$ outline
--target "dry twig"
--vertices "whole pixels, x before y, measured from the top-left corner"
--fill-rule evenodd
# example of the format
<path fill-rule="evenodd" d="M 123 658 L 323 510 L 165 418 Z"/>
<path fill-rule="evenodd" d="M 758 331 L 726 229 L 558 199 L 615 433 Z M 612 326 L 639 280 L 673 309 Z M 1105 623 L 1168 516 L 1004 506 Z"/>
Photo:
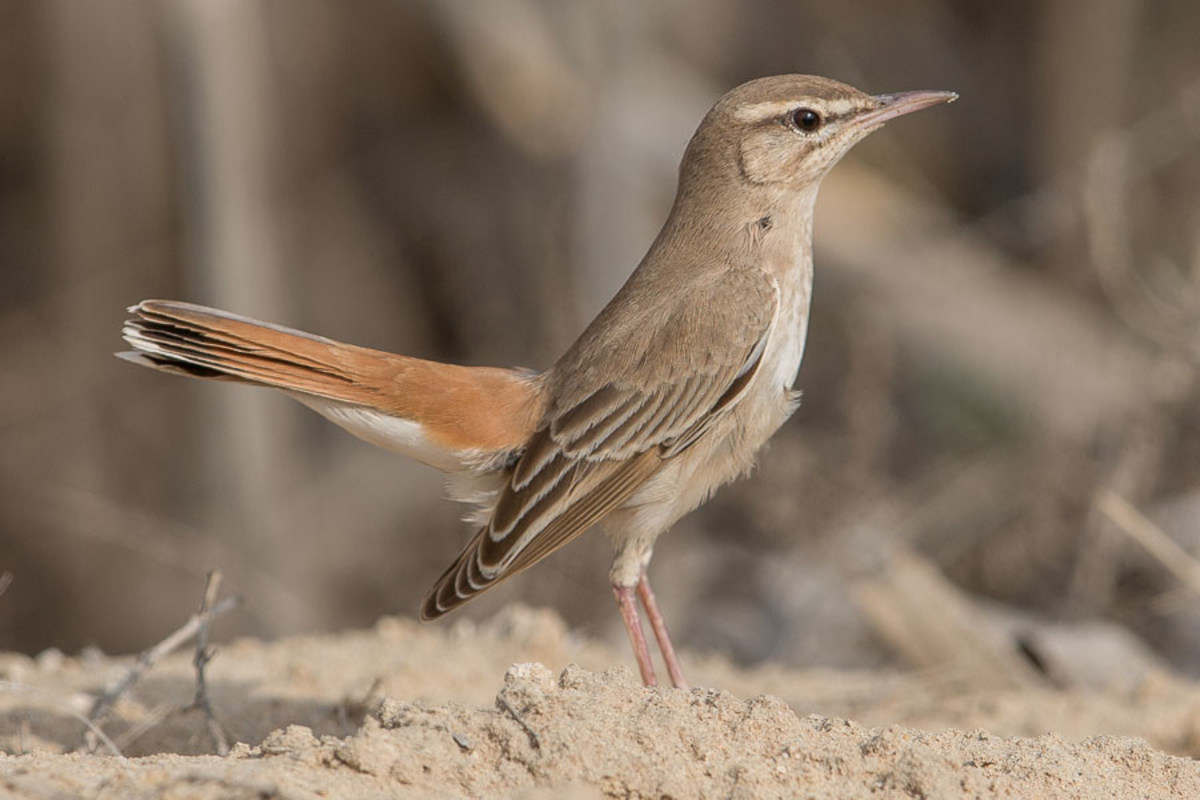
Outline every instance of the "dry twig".
<path fill-rule="evenodd" d="M 152 647 L 140 653 L 134 663 L 118 680 L 114 682 L 95 700 L 87 717 L 89 729 L 85 736 L 89 752 L 95 749 L 95 738 L 93 733 L 104 720 L 118 700 L 138 682 L 147 671 L 163 658 L 195 637 L 203 642 L 203 650 L 207 653 L 207 635 L 212 621 L 241 604 L 240 596 L 233 596 L 214 602 L 221 579 L 220 571 L 213 571 L 208 578 L 204 599 L 199 609 L 185 624 Z M 207 697 L 202 688 L 198 688 L 197 701 L 204 697 L 204 703 L 201 707 L 212 722 L 212 712 L 207 703 Z M 203 687 L 203 666 L 197 663 L 198 683 Z M 219 749 L 223 740 L 214 733 Z M 203 658 L 205 664 L 212 655 Z M 198 652 L 197 662 L 201 659 Z"/>
<path fill-rule="evenodd" d="M 1109 490 L 1102 490 L 1096 497 L 1096 507 L 1124 533 L 1148 552 L 1192 591 L 1200 596 L 1200 562 L 1161 530 L 1127 501 Z"/>
<path fill-rule="evenodd" d="M 521 715 L 502 694 L 498 697 L 496 702 L 500 709 L 509 714 L 516 723 L 520 726 L 527 736 L 533 749 L 540 750 L 540 739 L 536 731 L 523 719 Z"/>
<path fill-rule="evenodd" d="M 205 669 L 215 652 L 208 646 L 210 626 L 213 616 L 208 612 L 216 606 L 222 575 L 217 569 L 209 573 L 202 603 L 196 615 L 201 621 L 196 637 L 196 647 L 193 662 L 196 673 L 196 691 L 191 708 L 200 709 L 205 716 L 207 726 L 218 754 L 224 756 L 228 754 L 230 747 L 228 734 L 214 713 L 208 696 Z"/>
<path fill-rule="evenodd" d="M 49 698 L 69 715 L 82 723 L 97 744 L 103 744 L 110 754 L 117 757 L 124 757 L 118 746 L 92 719 L 73 710 L 60 695 L 28 684 L 14 681 L 0 680 L 0 690 L 36 694 Z"/>

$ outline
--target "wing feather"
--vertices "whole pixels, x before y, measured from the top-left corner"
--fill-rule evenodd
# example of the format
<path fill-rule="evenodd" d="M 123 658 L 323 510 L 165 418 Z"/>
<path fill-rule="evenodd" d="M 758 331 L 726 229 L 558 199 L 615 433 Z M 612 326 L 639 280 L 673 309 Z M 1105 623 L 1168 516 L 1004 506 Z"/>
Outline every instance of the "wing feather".
<path fill-rule="evenodd" d="M 440 616 L 492 585 L 528 568 L 590 528 L 623 503 L 668 460 L 695 442 L 743 396 L 760 367 L 777 316 L 778 294 L 773 279 L 759 272 L 749 288 L 759 296 L 746 299 L 746 284 L 718 284 L 702 302 L 682 303 L 650 327 L 652 334 L 628 334 L 624 341 L 635 342 L 640 350 L 605 349 L 590 329 L 555 369 L 585 378 L 590 387 L 551 385 L 551 401 L 545 419 L 514 467 L 487 526 L 482 527 L 426 597 L 421 612 L 424 619 Z M 708 349 L 681 354 L 680 342 L 703 341 Z M 731 325 L 722 314 L 740 310 L 740 324 Z M 682 363 L 678 372 L 663 371 L 660 365 Z M 751 310 L 735 308 L 736 302 L 743 302 Z"/>

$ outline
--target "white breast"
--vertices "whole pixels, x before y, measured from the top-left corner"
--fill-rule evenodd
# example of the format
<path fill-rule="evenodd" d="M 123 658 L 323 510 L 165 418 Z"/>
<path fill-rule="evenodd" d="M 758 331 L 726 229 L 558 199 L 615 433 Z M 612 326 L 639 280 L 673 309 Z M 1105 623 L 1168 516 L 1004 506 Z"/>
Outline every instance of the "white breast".
<path fill-rule="evenodd" d="M 778 387 L 781 392 L 792 389 L 805 350 L 812 286 L 812 266 L 798 270 L 794 280 L 785 281 L 780 288 L 780 315 L 773 333 L 778 339 L 778 343 L 770 343 L 768 351 L 764 354 L 763 379 L 767 386 Z"/>

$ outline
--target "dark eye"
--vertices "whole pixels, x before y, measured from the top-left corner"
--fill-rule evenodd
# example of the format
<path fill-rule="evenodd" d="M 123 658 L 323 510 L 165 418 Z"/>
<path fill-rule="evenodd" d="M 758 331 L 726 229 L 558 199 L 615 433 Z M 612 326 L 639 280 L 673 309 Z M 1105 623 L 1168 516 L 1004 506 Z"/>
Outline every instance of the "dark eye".
<path fill-rule="evenodd" d="M 801 132 L 810 133 L 815 131 L 821 127 L 823 119 L 820 113 L 810 108 L 800 108 L 791 113 L 790 120 L 792 125 Z"/>

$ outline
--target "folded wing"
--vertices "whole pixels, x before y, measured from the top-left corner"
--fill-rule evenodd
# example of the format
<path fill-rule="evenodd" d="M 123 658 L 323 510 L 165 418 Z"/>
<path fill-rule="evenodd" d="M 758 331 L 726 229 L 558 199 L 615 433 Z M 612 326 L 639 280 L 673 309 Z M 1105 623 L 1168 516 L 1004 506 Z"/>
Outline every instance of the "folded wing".
<path fill-rule="evenodd" d="M 603 348 L 587 355 L 587 370 L 571 365 L 571 375 L 595 375 L 590 385 L 566 387 L 549 399 L 549 413 L 512 470 L 490 519 L 426 596 L 420 612 L 425 620 L 440 616 L 500 581 L 522 571 L 577 537 L 624 502 L 668 460 L 685 451 L 740 400 L 762 364 L 776 317 L 777 300 L 773 282 L 764 276 L 760 286 L 763 302 L 746 305 L 759 311 L 733 327 L 715 315 L 725 308 L 719 287 L 705 296 L 706 303 L 684 305 L 682 313 L 663 315 L 652 329 L 635 334 L 639 353 Z M 658 357 L 686 340 L 703 342 L 702 351 L 676 371 L 647 366 L 681 362 Z M 745 288 L 739 285 L 732 294 L 744 297 Z M 682 336 L 683 327 L 693 335 Z"/>

